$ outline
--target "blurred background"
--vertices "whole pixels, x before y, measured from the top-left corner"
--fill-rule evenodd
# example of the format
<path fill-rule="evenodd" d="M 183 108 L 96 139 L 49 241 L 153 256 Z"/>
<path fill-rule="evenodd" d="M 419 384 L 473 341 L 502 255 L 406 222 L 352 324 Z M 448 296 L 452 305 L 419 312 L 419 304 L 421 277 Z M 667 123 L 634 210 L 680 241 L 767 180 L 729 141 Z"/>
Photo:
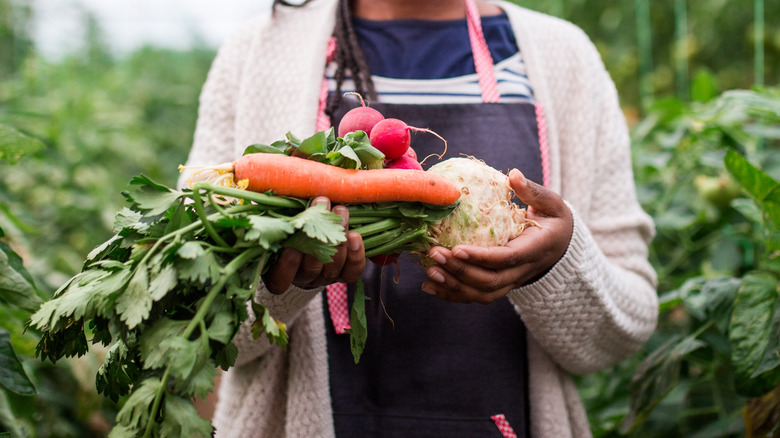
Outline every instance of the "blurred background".
<path fill-rule="evenodd" d="M 775 190 L 780 173 L 780 1 L 718 0 L 691 2 L 683 0 L 552 0 L 545 2 L 515 0 L 518 4 L 570 20 L 584 29 L 597 46 L 616 85 L 631 132 L 637 187 L 644 209 L 655 218 L 658 234 L 651 249 L 651 259 L 658 272 L 661 320 L 658 332 L 637 357 L 602 373 L 577 379 L 596 437 L 699 437 L 776 436 L 780 431 L 780 313 L 777 280 L 780 270 L 780 189 Z M 12 154 L 0 135 L 0 251 L 9 258 L 0 271 L 21 273 L 43 299 L 79 271 L 87 252 L 110 237 L 114 214 L 125 206 L 121 192 L 132 177 L 141 173 L 172 186 L 190 147 L 197 110 L 197 98 L 218 45 L 240 22 L 269 8 L 269 0 L 179 0 L 122 2 L 115 0 L 0 0 L 0 127 L 11 127 L 32 139 L 32 145 Z M 95 392 L 94 379 L 105 352 L 96 349 L 82 357 L 51 365 L 34 358 L 38 335 L 24 326 L 32 310 L 0 296 L 0 363 L 19 363 L 36 392 L 32 395 L 0 378 L 0 436 L 61 437 L 107 436 L 118 406 Z M 747 332 L 734 330 L 749 320 L 763 322 Z M 768 279 L 768 287 L 756 287 L 756 278 Z M 736 151 L 745 162 L 728 157 L 728 151 Z"/>

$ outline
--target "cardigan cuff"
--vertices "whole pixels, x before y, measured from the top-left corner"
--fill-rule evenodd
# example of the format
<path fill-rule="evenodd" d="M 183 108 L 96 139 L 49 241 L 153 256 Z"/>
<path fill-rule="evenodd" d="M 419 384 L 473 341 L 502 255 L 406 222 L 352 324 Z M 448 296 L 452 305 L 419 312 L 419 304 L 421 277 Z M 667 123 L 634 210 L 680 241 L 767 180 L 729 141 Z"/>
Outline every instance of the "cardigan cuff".
<path fill-rule="evenodd" d="M 566 288 L 568 282 L 573 278 L 577 278 L 582 266 L 588 259 L 588 253 L 593 251 L 595 243 L 589 230 L 579 217 L 576 211 L 567 201 L 566 203 L 573 215 L 573 232 L 568 248 L 562 257 L 544 276 L 533 282 L 510 291 L 511 302 L 522 307 L 530 306 L 537 302 L 545 301 L 554 296 L 560 291 Z"/>

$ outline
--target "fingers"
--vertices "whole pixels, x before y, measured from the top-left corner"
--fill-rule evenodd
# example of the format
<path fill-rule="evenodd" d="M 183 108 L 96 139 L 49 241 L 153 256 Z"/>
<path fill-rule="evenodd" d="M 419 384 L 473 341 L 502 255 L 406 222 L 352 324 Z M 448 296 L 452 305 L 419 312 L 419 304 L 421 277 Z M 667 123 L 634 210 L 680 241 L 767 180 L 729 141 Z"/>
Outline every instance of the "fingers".
<path fill-rule="evenodd" d="M 284 293 L 292 284 L 304 288 L 314 288 L 337 282 L 345 282 L 349 283 L 357 281 L 361 276 L 366 264 L 363 242 L 359 233 L 348 233 L 346 242 L 342 243 L 336 247 L 336 252 L 332 257 L 330 262 L 324 264 L 315 257 L 286 247 L 280 252 L 278 260 L 263 276 L 263 281 L 269 292 L 276 294 Z M 341 225 L 347 230 L 348 226 L 349 213 L 347 208 L 339 205 L 330 210 L 342 217 Z M 330 209 L 330 202 L 327 198 L 321 197 L 313 200 L 311 205 L 324 205 Z"/>
<path fill-rule="evenodd" d="M 289 248 L 285 248 L 280 251 L 278 259 L 274 265 L 269 268 L 267 272 L 263 275 L 263 282 L 268 290 L 273 294 L 280 294 L 286 291 L 292 283 L 296 275 L 303 258 L 303 254 L 296 250 Z"/>
<path fill-rule="evenodd" d="M 510 186 L 521 201 L 528 205 L 535 214 L 541 214 L 545 216 L 549 216 L 558 217 L 565 214 L 568 210 L 560 196 L 551 190 L 544 187 L 528 179 L 517 169 L 512 169 L 509 173 L 509 178 Z"/>

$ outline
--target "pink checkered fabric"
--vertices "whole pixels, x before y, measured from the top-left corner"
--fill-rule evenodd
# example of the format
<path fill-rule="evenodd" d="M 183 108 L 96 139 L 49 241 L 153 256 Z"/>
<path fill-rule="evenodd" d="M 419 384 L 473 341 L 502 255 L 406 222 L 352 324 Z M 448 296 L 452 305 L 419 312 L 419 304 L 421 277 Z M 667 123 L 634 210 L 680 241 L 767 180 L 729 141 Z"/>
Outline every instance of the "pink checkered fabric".
<path fill-rule="evenodd" d="M 542 104 L 537 102 L 535 105 L 535 111 L 538 133 L 541 158 L 543 181 L 544 187 L 550 188 L 550 160 L 546 124 L 546 120 Z"/>
<path fill-rule="evenodd" d="M 345 334 L 347 329 L 351 328 L 349 319 L 349 315 L 347 293 L 347 285 L 344 283 L 334 283 L 326 286 L 326 294 L 329 310 L 331 317 L 331 321 L 337 334 Z"/>
<path fill-rule="evenodd" d="M 517 438 L 517 436 L 509 423 L 503 414 L 498 414 L 490 417 L 494 422 L 504 438 Z"/>
<path fill-rule="evenodd" d="M 326 130 L 331 127 L 331 122 L 325 111 L 329 90 L 327 79 L 323 76 L 319 98 L 318 116 L 316 122 L 316 131 L 321 131 Z M 330 37 L 326 50 L 326 65 L 332 61 L 336 48 L 336 42 L 335 37 Z"/>
<path fill-rule="evenodd" d="M 488 103 L 495 103 L 499 102 L 500 96 L 497 87 L 497 81 L 495 77 L 493 60 L 488 48 L 482 29 L 480 15 L 474 0 L 466 0 L 467 14 L 467 21 L 470 41 L 471 43 L 475 66 L 482 95 L 483 102 Z"/>

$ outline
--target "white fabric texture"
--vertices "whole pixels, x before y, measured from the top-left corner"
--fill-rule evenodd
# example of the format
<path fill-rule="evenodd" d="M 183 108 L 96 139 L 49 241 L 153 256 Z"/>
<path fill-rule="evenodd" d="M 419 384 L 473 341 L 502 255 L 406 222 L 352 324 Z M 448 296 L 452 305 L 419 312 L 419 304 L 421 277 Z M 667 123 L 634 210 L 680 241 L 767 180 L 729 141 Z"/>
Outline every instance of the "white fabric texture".
<path fill-rule="evenodd" d="M 509 14 L 537 101 L 545 106 L 552 173 L 551 188 L 562 195 L 574 213 L 574 232 L 566 255 L 542 278 L 507 295 L 528 328 L 530 427 L 534 438 L 590 437 L 586 415 L 570 376 L 602 370 L 635 353 L 654 331 L 657 318 L 656 276 L 647 259 L 648 244 L 654 233 L 652 222 L 637 203 L 631 166 L 629 137 L 614 85 L 593 45 L 581 30 L 570 23 L 504 2 L 496 3 Z M 250 20 L 220 48 L 202 92 L 197 129 L 187 165 L 212 165 L 237 159 L 248 144 L 273 142 L 290 131 L 301 137 L 314 132 L 319 92 L 325 66 L 325 50 L 335 22 L 337 0 L 315 0 L 303 8 L 278 8 L 272 18 L 270 14 Z M 235 340 L 240 353 L 236 364 L 222 379 L 214 421 L 218 437 L 334 437 L 329 390 L 325 329 L 320 291 L 294 288 L 276 297 L 261 288 L 256 296 L 279 318 L 288 323 L 290 342 L 286 350 L 270 346 L 266 339 L 253 340 L 245 326 Z"/>

